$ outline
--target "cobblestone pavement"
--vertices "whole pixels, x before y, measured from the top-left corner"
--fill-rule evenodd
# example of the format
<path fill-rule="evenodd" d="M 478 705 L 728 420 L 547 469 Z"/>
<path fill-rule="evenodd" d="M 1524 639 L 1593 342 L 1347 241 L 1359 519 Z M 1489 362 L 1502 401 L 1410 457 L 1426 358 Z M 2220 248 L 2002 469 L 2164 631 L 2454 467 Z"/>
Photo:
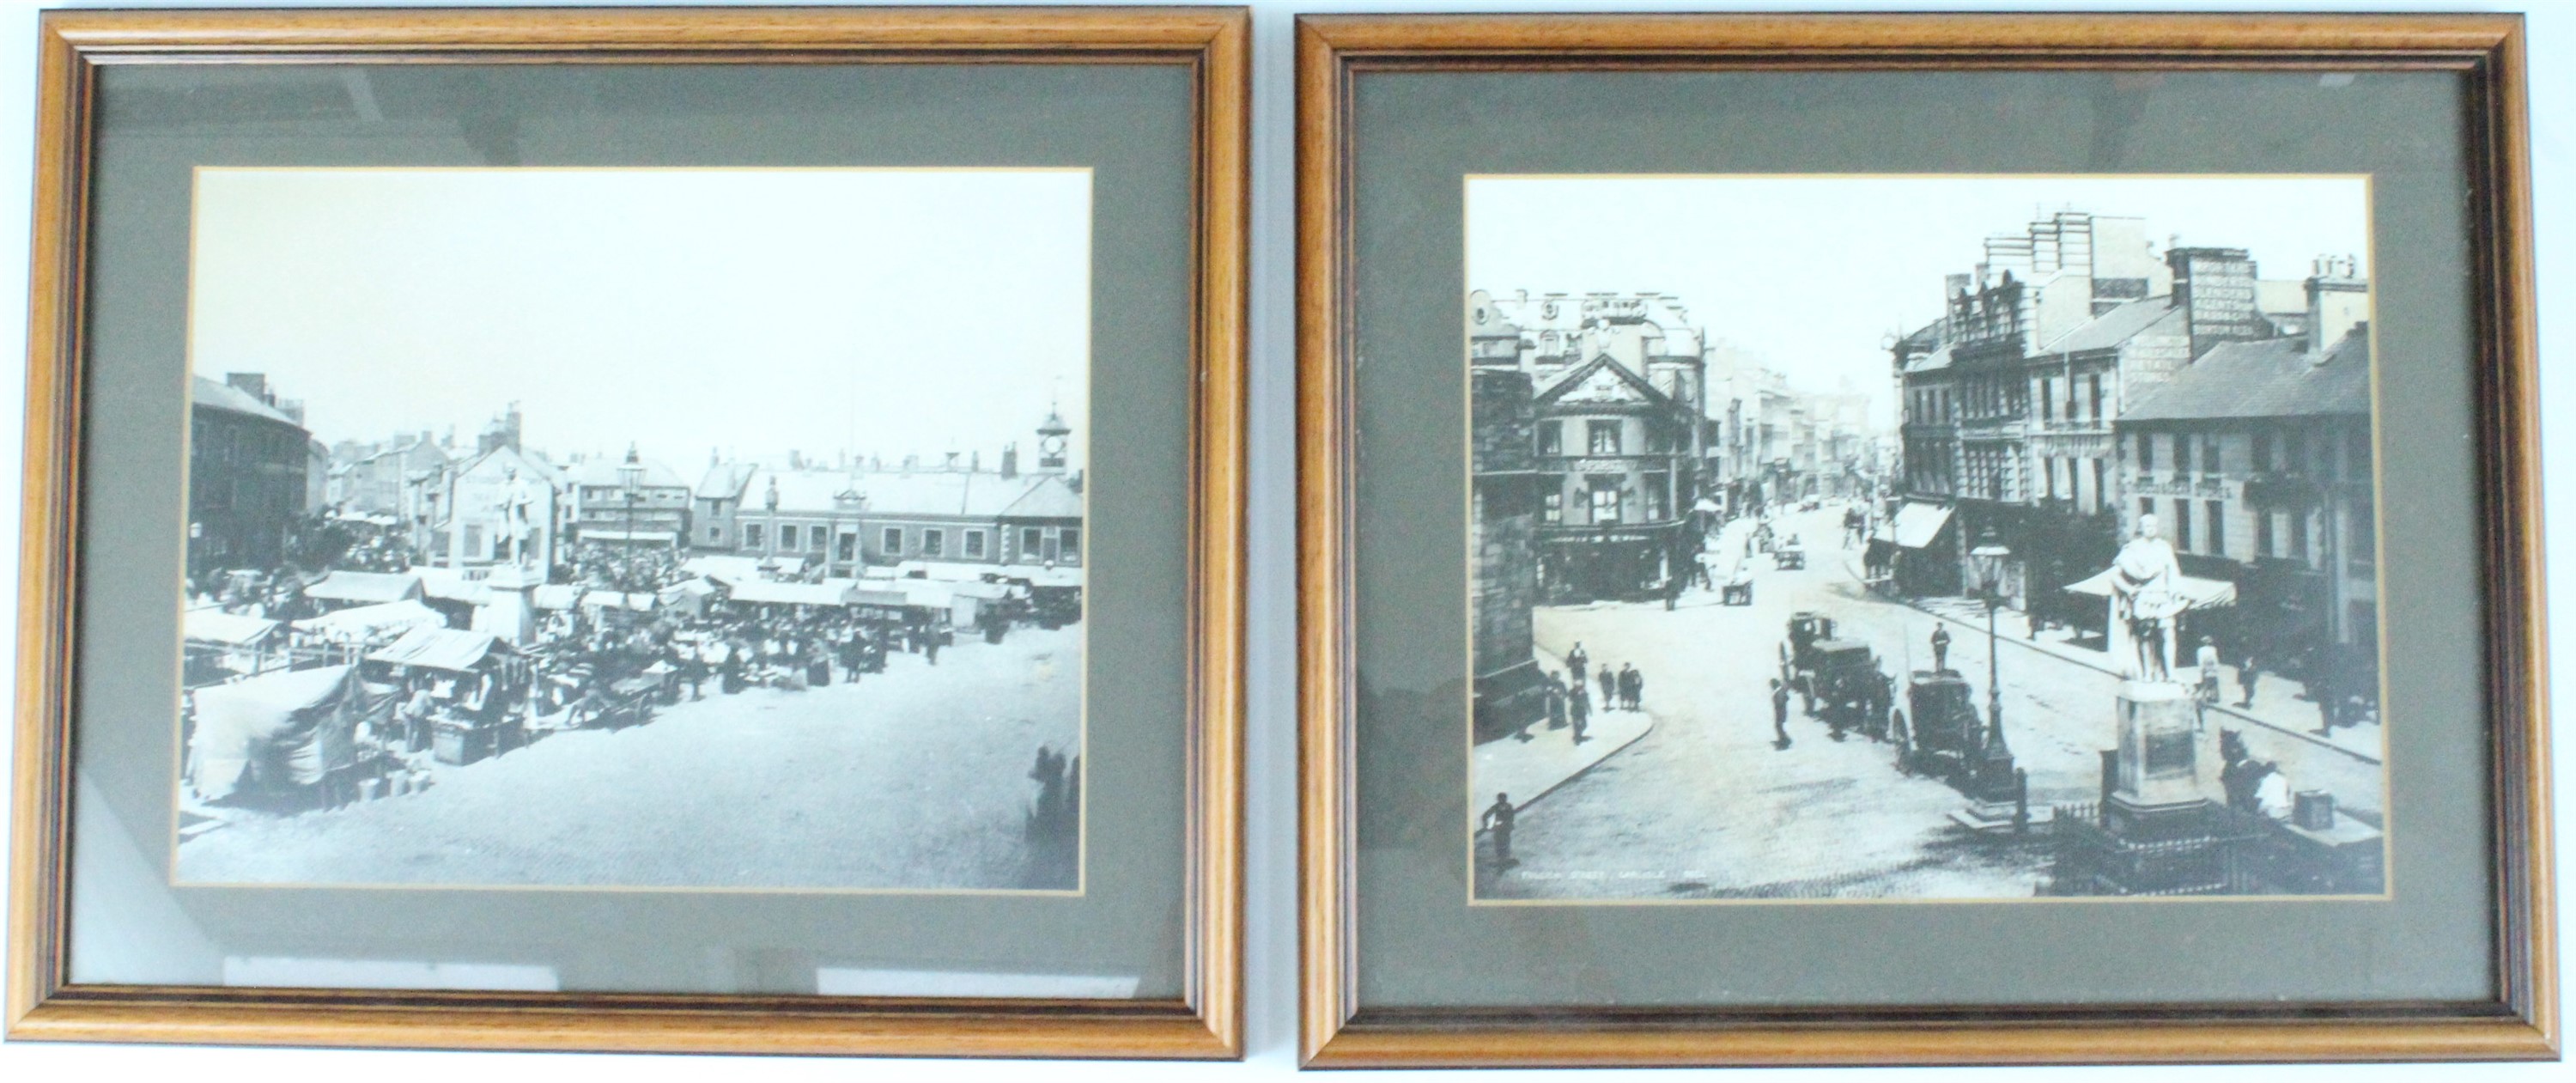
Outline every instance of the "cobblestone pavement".
<path fill-rule="evenodd" d="M 1768 689 L 1789 615 L 1806 609 L 1834 616 L 1840 637 L 1867 641 L 1894 676 L 1931 667 L 1930 636 L 1940 617 L 1866 592 L 1858 581 L 1859 552 L 1840 545 L 1839 508 L 1829 507 L 1776 525 L 1807 540 L 1808 568 L 1782 572 L 1757 555 L 1754 605 L 1725 607 L 1713 592 L 1692 591 L 1670 612 L 1657 601 L 1541 608 L 1535 621 L 1541 649 L 1560 656 L 1580 639 L 1596 667 L 1634 663 L 1646 678 L 1645 706 L 1657 722 L 1646 736 L 1526 807 L 1517 819 L 1513 867 L 1496 874 L 1487 843 L 1479 842 L 1478 893 L 1481 898 L 1908 897 L 2028 897 L 2044 875 L 2046 856 L 2038 847 L 1977 840 L 1948 817 L 1967 802 L 1946 783 L 1897 771 L 1893 747 L 1856 735 L 1837 743 L 1792 701 L 1791 748 L 1774 749 Z M 2028 774 L 2034 819 L 2052 805 L 2098 797 L 2100 750 L 2111 746 L 2116 675 L 2008 640 L 1999 656 L 2006 741 Z M 2278 761 L 2294 787 L 2330 789 L 2342 808 L 2376 820 L 2384 805 L 2382 769 L 2368 759 L 2291 734 L 2251 725 L 2243 728 L 2252 755 Z M 1965 675 L 1983 712 L 1989 647 L 1983 631 L 1950 624 L 1949 667 Z M 1741 552 L 1741 522 L 1718 542 L 1721 552 Z"/>
<path fill-rule="evenodd" d="M 1027 884 L 1033 865 L 1024 825 L 1038 785 L 1027 777 L 1040 744 L 1069 749 L 1080 742 L 1081 625 L 1054 631 L 1018 629 L 1000 646 L 962 638 L 932 665 L 918 654 L 894 654 L 885 673 L 802 692 L 755 688 L 727 697 L 709 683 L 705 700 L 663 707 L 650 723 L 617 731 L 572 731 L 473 765 L 440 768 L 436 786 L 424 792 L 283 818 L 249 817 L 181 845 L 178 878 L 191 882 L 804 888 L 1073 889 L 1076 883 Z"/>

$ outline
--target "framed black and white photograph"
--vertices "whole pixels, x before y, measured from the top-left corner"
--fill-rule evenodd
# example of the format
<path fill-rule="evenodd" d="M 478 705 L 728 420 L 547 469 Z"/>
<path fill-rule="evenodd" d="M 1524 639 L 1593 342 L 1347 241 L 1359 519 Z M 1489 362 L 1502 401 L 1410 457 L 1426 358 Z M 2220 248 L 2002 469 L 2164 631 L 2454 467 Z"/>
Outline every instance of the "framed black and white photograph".
<path fill-rule="evenodd" d="M 2384 894 L 2387 809 L 2382 727 L 2367 177 L 1503 176 L 1467 178 L 1468 362 L 1472 367 L 1476 899 L 1650 903 L 1738 899 L 1895 900 Z"/>
<path fill-rule="evenodd" d="M 12 1038 L 739 1052 L 1230 1058 L 1239 1052 L 1239 657 L 1243 18 L 1232 10 L 531 11 L 61 12 L 48 14 L 32 384 L 9 1026 Z"/>
<path fill-rule="evenodd" d="M 1091 175 L 1085 170 L 216 170 L 199 170 L 193 218 L 188 530 L 177 883 L 1080 892 L 1083 720 L 1082 597 Z M 919 327 L 949 328 L 980 362 L 938 364 L 921 355 Z"/>
<path fill-rule="evenodd" d="M 1310 15 L 1300 21 L 1302 1056 L 1313 1067 L 1950 1064 L 2555 1058 L 2557 1033 L 2540 584 L 2538 446 L 2520 18 L 2506 15 L 1595 14 Z"/>

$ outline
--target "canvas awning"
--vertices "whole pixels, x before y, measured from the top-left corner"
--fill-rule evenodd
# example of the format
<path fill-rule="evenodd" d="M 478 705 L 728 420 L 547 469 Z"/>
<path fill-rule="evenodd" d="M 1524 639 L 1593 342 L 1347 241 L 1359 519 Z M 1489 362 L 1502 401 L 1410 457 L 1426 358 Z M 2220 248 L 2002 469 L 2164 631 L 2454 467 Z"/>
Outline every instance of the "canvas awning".
<path fill-rule="evenodd" d="M 915 560 L 907 560 L 898 565 L 899 576 L 941 582 L 960 582 L 980 580 L 990 567 L 980 564 L 969 564 Z"/>
<path fill-rule="evenodd" d="M 491 588 L 483 582 L 467 579 L 462 569 L 430 568 L 417 571 L 423 597 L 464 603 L 478 606 L 490 603 L 492 596 Z"/>
<path fill-rule="evenodd" d="M 539 610 L 560 611 L 574 609 L 580 602 L 585 588 L 575 584 L 544 584 L 535 588 L 531 602 Z"/>
<path fill-rule="evenodd" d="M 1951 508 L 1933 504 L 1909 501 L 1902 505 L 1893 521 L 1894 542 L 1902 548 L 1919 549 L 1929 546 L 1947 524 L 1952 514 Z"/>
<path fill-rule="evenodd" d="M 190 641 L 238 646 L 249 646 L 274 633 L 281 626 L 277 621 L 243 615 L 226 613 L 218 608 L 188 609 L 183 620 L 185 638 Z"/>
<path fill-rule="evenodd" d="M 305 597 L 329 601 L 372 603 L 394 602 L 420 597 L 422 588 L 419 578 L 411 574 L 374 573 L 339 570 L 304 588 Z"/>
<path fill-rule="evenodd" d="M 760 580 L 761 559 L 752 557 L 713 555 L 703 555 L 690 558 L 681 564 L 681 571 L 730 585 Z"/>
<path fill-rule="evenodd" d="M 1005 579 L 1024 580 L 1034 587 L 1077 588 L 1083 585 L 1083 574 L 1080 568 L 1072 567 L 1042 568 L 1012 568 L 1001 573 Z"/>
<path fill-rule="evenodd" d="M 422 627 L 413 629 L 389 646 L 366 656 L 371 661 L 460 672 L 471 670 L 497 649 L 505 653 L 510 650 L 491 633 L 458 629 Z"/>
<path fill-rule="evenodd" d="M 668 530 L 641 530 L 631 531 L 586 527 L 581 530 L 581 540 L 588 541 L 627 543 L 648 543 L 667 546 L 675 543 L 675 532 Z"/>
<path fill-rule="evenodd" d="M 337 638 L 362 639 L 395 634 L 417 627 L 446 627 L 446 618 L 418 601 L 407 600 L 351 608 L 296 622 L 296 630 Z"/>
<path fill-rule="evenodd" d="M 191 735 L 188 779 L 191 789 L 209 801 L 234 794 L 247 779 L 309 786 L 354 761 L 356 728 L 363 720 L 381 722 L 390 715 L 394 696 L 357 679 L 354 666 L 340 665 L 274 673 L 194 690 L 195 726 Z"/>
<path fill-rule="evenodd" d="M 2235 584 L 2224 581 L 2187 576 L 2176 576 L 2173 591 L 2185 600 L 2187 609 L 2202 609 L 2231 606 L 2235 604 L 2237 592 Z M 2107 598 L 2112 596 L 2117 569 L 2108 569 L 2065 587 L 2068 592 Z"/>
<path fill-rule="evenodd" d="M 850 581 L 842 580 L 836 584 L 815 584 L 788 582 L 750 581 L 732 585 L 731 600 L 736 603 L 802 605 L 843 605 L 851 602 L 854 591 Z"/>

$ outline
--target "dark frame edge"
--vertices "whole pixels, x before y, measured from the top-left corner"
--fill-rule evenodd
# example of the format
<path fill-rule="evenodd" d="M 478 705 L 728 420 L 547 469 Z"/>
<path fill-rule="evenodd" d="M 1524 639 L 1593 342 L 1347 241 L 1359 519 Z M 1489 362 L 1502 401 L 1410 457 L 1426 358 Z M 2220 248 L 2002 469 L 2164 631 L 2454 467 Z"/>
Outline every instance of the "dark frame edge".
<path fill-rule="evenodd" d="M 1297 19 L 1301 752 L 1301 1064 L 1313 1068 L 2080 1064 L 2317 1061 L 2557 1060 L 2561 1054 L 2556 957 L 2537 382 L 2524 20 L 2520 14 L 2404 15 L 1877 15 L 1313 15 Z M 1679 58 L 1764 58 L 1808 48 L 1924 68 L 1958 62 L 1979 33 L 2010 33 L 2015 57 L 2163 54 L 2198 65 L 2259 51 L 2313 62 L 2339 54 L 2422 55 L 2471 77 L 2475 248 L 2480 346 L 2476 367 L 2481 426 L 2482 554 L 2492 570 L 2485 689 L 2497 730 L 2493 757 L 2498 999 L 2394 1008 L 2321 1004 L 2269 1010 L 2214 1005 L 2197 1019 L 2144 1008 L 2122 1023 L 2040 1012 L 2012 1019 L 1973 1010 L 1905 1013 L 1856 1024 L 1778 1022 L 1713 1011 L 1606 1015 L 1366 1010 L 1358 1006 L 1349 859 L 1355 781 L 1350 756 L 1351 441 L 1348 107 L 1353 70 L 1420 70 L 1462 60 L 1484 68 L 1636 66 Z M 1871 20 L 1907 24 L 1903 34 L 1864 34 Z M 1657 48 L 1652 39 L 1680 27 L 1684 42 Z M 2344 1019 L 2314 1013 L 2353 1007 Z"/>
<path fill-rule="evenodd" d="M 1153 8 L 940 8 L 844 10 L 819 22 L 795 9 L 540 9 L 317 11 L 50 10 L 40 16 L 19 636 L 7 938 L 7 1040 L 507 1050 L 1229 1060 L 1243 1056 L 1242 938 L 1243 562 L 1248 293 L 1250 12 L 1238 5 Z M 441 47 L 472 49 L 473 59 L 526 60 L 531 51 L 642 51 L 702 60 L 701 43 L 733 57 L 885 59 L 1083 62 L 1150 55 L 1193 71 L 1191 475 L 1185 724 L 1186 887 L 1183 995 L 1171 1000 L 845 1000 L 816 1004 L 762 997 L 424 994 L 394 992 L 77 986 L 67 981 L 70 736 L 89 161 L 95 69 L 141 55 L 190 62 L 205 54 L 267 62 L 436 61 Z"/>

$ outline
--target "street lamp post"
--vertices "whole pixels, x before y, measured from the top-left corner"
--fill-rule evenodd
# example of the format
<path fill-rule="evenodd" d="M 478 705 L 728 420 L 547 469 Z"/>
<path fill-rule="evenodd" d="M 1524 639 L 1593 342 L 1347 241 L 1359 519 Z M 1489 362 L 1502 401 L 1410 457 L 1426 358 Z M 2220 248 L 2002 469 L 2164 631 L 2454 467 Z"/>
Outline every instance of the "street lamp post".
<path fill-rule="evenodd" d="M 2002 598 L 1999 584 L 2012 553 L 1988 528 L 1969 554 L 1976 562 L 1983 583 L 1981 592 L 1988 619 L 1989 645 L 1988 721 L 1977 778 L 1976 797 L 1987 806 L 2014 805 L 2013 825 L 2018 831 L 2028 823 L 2022 779 L 2006 740 L 2001 718 L 2002 709 L 1999 676 L 1999 637 L 1996 618 Z"/>
<path fill-rule="evenodd" d="M 624 548 L 631 553 L 636 538 L 637 514 L 644 471 L 635 445 L 630 442 L 630 448 L 619 470 L 622 491 L 627 511 L 626 522 L 627 527 Z"/>

